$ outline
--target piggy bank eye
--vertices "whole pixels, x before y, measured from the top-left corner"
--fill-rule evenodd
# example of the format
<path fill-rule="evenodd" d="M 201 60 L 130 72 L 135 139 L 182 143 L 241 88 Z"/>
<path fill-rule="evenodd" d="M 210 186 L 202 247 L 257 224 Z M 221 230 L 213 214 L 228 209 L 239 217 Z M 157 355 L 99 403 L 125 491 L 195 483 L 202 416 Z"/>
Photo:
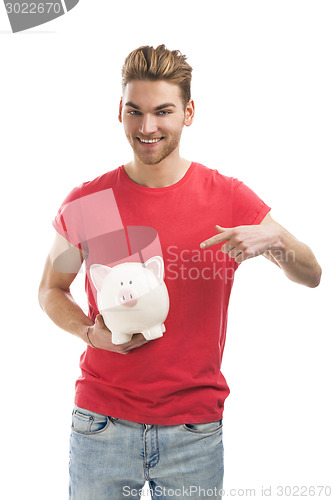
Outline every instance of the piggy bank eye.
<path fill-rule="evenodd" d="M 121 286 L 123 286 L 123 282 L 121 282 Z"/>
<path fill-rule="evenodd" d="M 132 284 L 132 281 L 129 281 L 129 284 Z"/>

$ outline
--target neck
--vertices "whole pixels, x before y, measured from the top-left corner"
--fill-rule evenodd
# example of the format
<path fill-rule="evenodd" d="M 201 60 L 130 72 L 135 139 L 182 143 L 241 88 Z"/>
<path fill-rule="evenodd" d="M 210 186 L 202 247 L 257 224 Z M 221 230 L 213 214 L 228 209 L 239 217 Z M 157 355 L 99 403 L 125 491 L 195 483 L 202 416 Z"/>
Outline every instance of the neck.
<path fill-rule="evenodd" d="M 171 186 L 176 183 L 184 176 L 191 164 L 191 161 L 182 158 L 178 155 L 177 157 L 169 157 L 154 165 L 148 165 L 143 163 L 135 156 L 133 161 L 123 166 L 127 174 L 134 182 L 140 185 L 152 188 L 159 188 Z"/>

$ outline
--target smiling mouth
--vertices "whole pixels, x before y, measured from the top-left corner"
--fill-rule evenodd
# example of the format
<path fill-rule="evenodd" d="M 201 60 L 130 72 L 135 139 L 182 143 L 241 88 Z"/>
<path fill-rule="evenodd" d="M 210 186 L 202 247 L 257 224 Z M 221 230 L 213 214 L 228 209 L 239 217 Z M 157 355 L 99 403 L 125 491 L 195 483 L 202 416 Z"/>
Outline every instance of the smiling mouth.
<path fill-rule="evenodd" d="M 142 139 L 138 137 L 137 136 L 138 141 L 142 144 L 149 145 L 156 144 L 160 142 L 165 138 L 163 137 L 151 139 Z"/>

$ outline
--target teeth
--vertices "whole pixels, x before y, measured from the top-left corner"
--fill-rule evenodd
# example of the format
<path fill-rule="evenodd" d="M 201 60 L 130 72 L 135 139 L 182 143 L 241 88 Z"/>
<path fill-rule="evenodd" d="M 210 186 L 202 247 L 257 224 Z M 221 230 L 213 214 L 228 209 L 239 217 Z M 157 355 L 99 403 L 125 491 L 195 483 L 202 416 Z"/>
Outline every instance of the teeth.
<path fill-rule="evenodd" d="M 161 139 L 154 139 L 146 140 L 139 138 L 141 142 L 146 143 L 155 143 L 159 141 Z"/>

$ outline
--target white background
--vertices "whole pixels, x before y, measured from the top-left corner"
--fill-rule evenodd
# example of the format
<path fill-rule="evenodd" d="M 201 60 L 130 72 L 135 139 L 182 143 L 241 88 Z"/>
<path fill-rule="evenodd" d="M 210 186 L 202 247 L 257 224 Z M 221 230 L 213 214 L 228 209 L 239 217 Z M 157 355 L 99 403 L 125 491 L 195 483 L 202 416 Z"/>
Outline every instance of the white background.
<path fill-rule="evenodd" d="M 323 269 L 322 283 L 315 290 L 292 283 L 272 264 L 261 257 L 246 262 L 238 269 L 230 304 L 228 333 L 222 369 L 231 389 L 224 413 L 225 490 L 253 488 L 261 498 L 261 487 L 272 488 L 272 499 L 277 487 L 331 485 L 333 498 L 332 463 L 332 222 L 331 199 L 333 88 L 332 59 L 333 35 L 333 7 L 331 1 L 191 1 L 187 0 L 149 3 L 136 1 L 82 0 L 72 11 L 56 20 L 27 32 L 12 34 L 4 7 L 0 5 L 0 32 L 1 74 L 0 78 L 2 275 L 1 374 L 1 438 L 2 464 L 1 497 L 5 500 L 32 497 L 36 500 L 58 500 L 67 498 L 68 470 L 68 445 L 75 380 L 79 374 L 78 361 L 85 346 L 80 340 L 57 328 L 38 307 L 37 292 L 44 262 L 54 235 L 51 220 L 70 189 L 130 160 L 131 151 L 116 116 L 121 93 L 120 70 L 127 53 L 140 45 L 165 43 L 169 49 L 181 49 L 194 69 L 192 93 L 197 108 L 193 126 L 184 130 L 181 153 L 185 157 L 241 179 L 272 207 L 272 217 L 312 248 Z M 79 303 L 85 308 L 82 274 L 73 289 Z"/>

